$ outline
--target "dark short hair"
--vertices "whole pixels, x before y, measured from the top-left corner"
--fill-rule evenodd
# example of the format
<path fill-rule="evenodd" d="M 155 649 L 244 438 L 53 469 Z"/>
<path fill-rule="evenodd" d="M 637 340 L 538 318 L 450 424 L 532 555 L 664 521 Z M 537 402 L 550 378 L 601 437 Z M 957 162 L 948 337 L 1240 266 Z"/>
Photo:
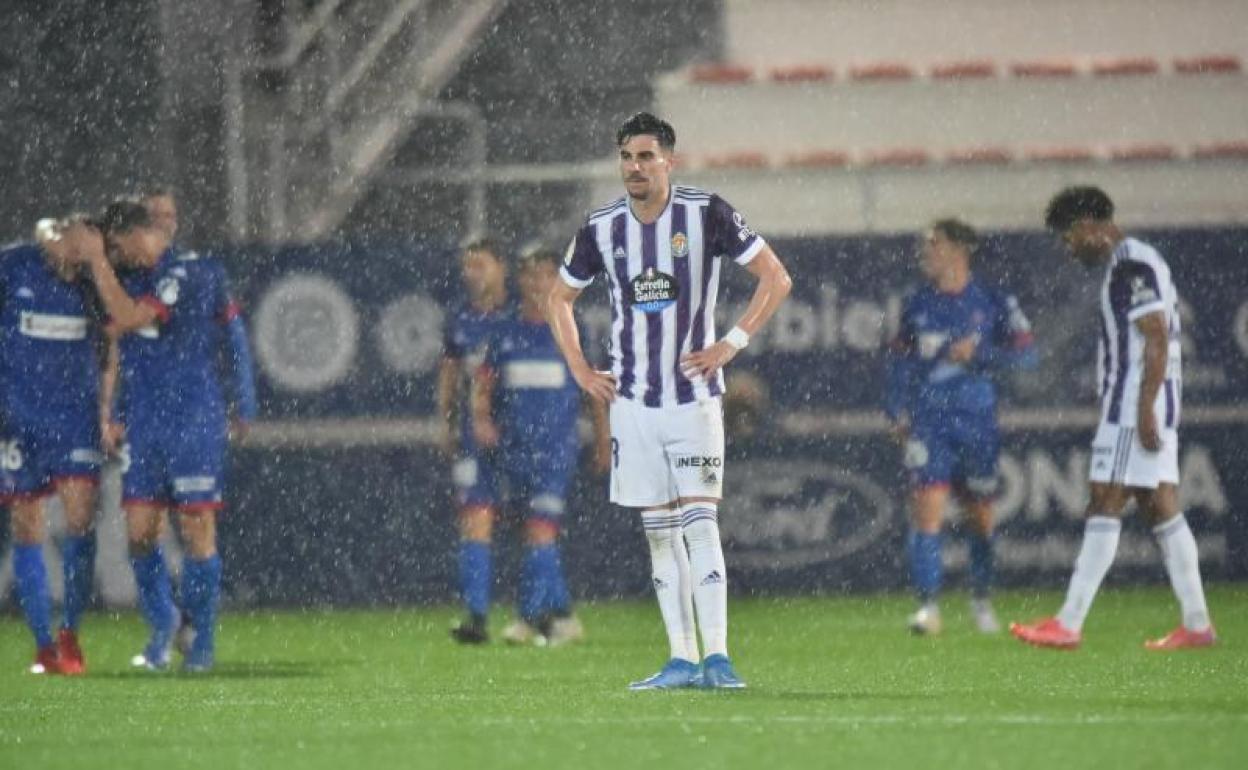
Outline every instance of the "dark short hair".
<path fill-rule="evenodd" d="M 973 254 L 979 244 L 979 236 L 974 227 L 960 219 L 951 217 L 936 220 L 931 225 L 932 230 L 940 233 L 952 242 L 963 246 L 969 254 Z"/>
<path fill-rule="evenodd" d="M 110 203 L 98 217 L 95 222 L 105 235 L 116 233 L 126 233 L 137 227 L 152 227 L 153 223 L 147 208 L 137 201 L 129 198 L 123 198 Z"/>
<path fill-rule="evenodd" d="M 619 128 L 617 132 L 617 146 L 621 146 L 634 136 L 643 135 L 649 135 L 654 136 L 660 146 L 668 151 L 673 150 L 676 142 L 675 131 L 671 124 L 648 112 L 640 112 L 628 118 Z"/>
<path fill-rule="evenodd" d="M 523 269 L 545 263 L 552 265 L 557 269 L 562 265 L 563 257 L 558 252 L 545 246 L 538 246 L 524 252 L 519 259 L 519 267 Z"/>
<path fill-rule="evenodd" d="M 489 252 L 498 262 L 503 262 L 505 258 L 505 253 L 502 249 L 498 241 L 491 237 L 487 236 L 472 236 L 463 241 L 461 247 L 461 255 L 466 255 L 471 252 Z"/>
<path fill-rule="evenodd" d="M 1046 209 L 1045 218 L 1046 228 L 1057 233 L 1064 233 L 1079 220 L 1090 219 L 1103 222 L 1112 220 L 1114 213 L 1114 204 L 1106 193 L 1098 187 L 1090 186 L 1072 186 L 1062 190 L 1051 199 Z"/>

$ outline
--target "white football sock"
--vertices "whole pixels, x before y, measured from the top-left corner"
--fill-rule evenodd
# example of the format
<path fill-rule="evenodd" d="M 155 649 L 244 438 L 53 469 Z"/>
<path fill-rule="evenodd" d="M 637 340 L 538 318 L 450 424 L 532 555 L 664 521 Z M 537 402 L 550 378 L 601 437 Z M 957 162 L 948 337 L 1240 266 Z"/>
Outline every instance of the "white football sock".
<path fill-rule="evenodd" d="M 692 600 L 689 556 L 681 535 L 679 515 L 674 509 L 642 512 L 642 519 L 651 555 L 653 585 L 669 640 L 671 657 L 695 662 L 699 660 Z"/>
<path fill-rule="evenodd" d="M 693 597 L 705 655 L 727 655 L 727 577 L 717 518 L 717 504 L 699 502 L 684 505 L 681 509 L 681 523 L 689 555 Z"/>
<path fill-rule="evenodd" d="M 1181 607 L 1183 625 L 1191 631 L 1205 631 L 1211 624 L 1201 581 L 1197 545 L 1184 515 L 1181 513 L 1172 519 L 1157 526 L 1153 530 L 1162 551 L 1164 563 L 1170 578 L 1171 585 Z"/>
<path fill-rule="evenodd" d="M 1080 632 L 1101 583 L 1113 562 L 1121 533 L 1121 522 L 1118 518 L 1107 516 L 1090 516 L 1087 520 L 1081 548 L 1074 567 L 1065 601 L 1057 616 L 1060 623 L 1069 630 Z"/>

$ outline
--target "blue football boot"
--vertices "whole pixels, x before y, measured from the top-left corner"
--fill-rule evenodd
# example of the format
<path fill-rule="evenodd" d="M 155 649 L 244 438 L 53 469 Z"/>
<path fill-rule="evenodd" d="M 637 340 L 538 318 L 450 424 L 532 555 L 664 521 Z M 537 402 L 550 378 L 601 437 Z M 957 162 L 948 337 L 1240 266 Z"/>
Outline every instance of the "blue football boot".
<path fill-rule="evenodd" d="M 690 661 L 677 658 L 673 658 L 667 662 L 659 672 L 645 679 L 630 684 L 629 689 L 633 691 L 674 689 L 696 687 L 701 679 L 699 665 Z"/>
<path fill-rule="evenodd" d="M 728 657 L 722 654 L 713 654 L 704 659 L 701 669 L 701 675 L 698 686 L 705 689 L 745 689 L 747 684 L 737 676 Z"/>

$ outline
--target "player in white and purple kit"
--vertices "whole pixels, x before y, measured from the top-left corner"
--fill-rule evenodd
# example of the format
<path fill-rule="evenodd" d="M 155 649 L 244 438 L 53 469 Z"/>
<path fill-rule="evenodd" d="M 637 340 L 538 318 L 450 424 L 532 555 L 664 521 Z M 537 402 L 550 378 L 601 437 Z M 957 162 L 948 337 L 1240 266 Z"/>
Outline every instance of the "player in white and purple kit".
<path fill-rule="evenodd" d="M 1173 589 L 1181 606 L 1181 624 L 1167 636 L 1144 643 L 1149 650 L 1169 650 L 1210 646 L 1217 640 L 1202 587 L 1196 541 L 1179 507 L 1178 429 L 1181 391 L 1180 320 L 1177 293 L 1168 264 L 1152 246 L 1124 235 L 1113 221 L 1114 207 L 1109 197 L 1096 187 L 1069 187 L 1049 202 L 1045 226 L 1060 236 L 1069 254 L 1088 267 L 1107 266 L 1100 294 L 1100 335 L 1097 361 L 1101 408 L 1100 422 L 1092 444 L 1089 503 L 1084 537 L 1064 603 L 1056 616 L 1028 624 L 1013 623 L 1010 630 L 1020 640 L 1039 646 L 1072 649 L 1081 645 L 1083 625 L 1095 595 L 1114 558 L 1121 529 L 1121 515 L 1132 498 L 1153 527 Z"/>
<path fill-rule="evenodd" d="M 90 597 L 95 544 L 93 525 L 101 453 L 97 414 L 99 381 L 98 302 L 74 255 L 76 234 L 85 227 L 81 222 L 42 222 L 36 243 L 17 245 L 0 251 L 0 493 L 10 507 L 15 578 L 19 601 L 36 641 L 36 660 L 31 670 L 37 673 L 84 674 L 85 662 L 76 636 L 80 618 Z M 54 641 L 43 546 L 45 537 L 44 498 L 53 492 L 62 500 L 66 514 L 67 533 L 61 546 L 64 574 L 64 618 Z"/>
<path fill-rule="evenodd" d="M 573 240 L 548 305 L 552 328 L 577 384 L 593 397 L 610 404 L 613 461 L 610 496 L 615 504 L 639 509 L 651 553 L 653 583 L 671 648 L 668 663 L 656 674 L 629 686 L 638 690 L 701 686 L 711 688 L 744 688 L 727 655 L 727 575 L 717 522 L 724 472 L 724 439 L 721 402 L 724 386 L 721 370 L 776 311 L 791 290 L 790 276 L 772 250 L 722 197 L 698 189 L 669 185 L 676 133 L 670 124 L 646 112 L 630 117 L 617 131 L 618 160 L 627 195 L 593 212 Z M 584 356 L 573 313 L 574 301 L 598 274 L 605 274 L 612 307 L 611 370 L 595 372 Z M 729 258 L 753 274 L 758 282 L 746 311 L 722 340 L 715 335 L 714 316 L 721 264 Z M 700 655 L 696 636 L 700 629 L 704 654 Z"/>

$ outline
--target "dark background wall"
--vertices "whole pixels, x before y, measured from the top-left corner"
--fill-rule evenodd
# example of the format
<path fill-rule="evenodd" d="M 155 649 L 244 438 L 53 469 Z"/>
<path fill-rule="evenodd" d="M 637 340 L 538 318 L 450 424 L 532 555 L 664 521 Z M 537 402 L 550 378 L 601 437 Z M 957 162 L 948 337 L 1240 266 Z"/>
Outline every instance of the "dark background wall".
<path fill-rule="evenodd" d="M 280 43 L 280 3 L 251 0 L 101 0 L 92 2 L 7 0 L 0 29 L 0 157 L 0 241 L 26 237 L 37 217 L 101 205 L 112 195 L 155 179 L 178 187 L 186 215 L 185 242 L 201 246 L 226 241 L 227 189 L 224 159 L 223 67 L 237 47 L 249 54 L 271 53 Z M 489 122 L 489 157 L 492 164 L 600 159 L 610 152 L 612 129 L 622 118 L 651 104 L 651 79 L 660 72 L 715 53 L 720 44 L 719 0 L 609 2 L 603 1 L 512 0 L 442 96 L 473 102 Z M 421 235 L 455 242 L 464 234 L 463 191 L 454 185 L 373 185 L 342 226 L 345 234 Z M 500 186 L 489 195 L 489 227 L 509 241 L 530 237 L 541 223 L 574 217 L 579 200 L 570 184 Z M 451 165 L 461 156 L 463 131 L 455 121 L 428 119 L 419 124 L 393 161 L 395 169 Z"/>

